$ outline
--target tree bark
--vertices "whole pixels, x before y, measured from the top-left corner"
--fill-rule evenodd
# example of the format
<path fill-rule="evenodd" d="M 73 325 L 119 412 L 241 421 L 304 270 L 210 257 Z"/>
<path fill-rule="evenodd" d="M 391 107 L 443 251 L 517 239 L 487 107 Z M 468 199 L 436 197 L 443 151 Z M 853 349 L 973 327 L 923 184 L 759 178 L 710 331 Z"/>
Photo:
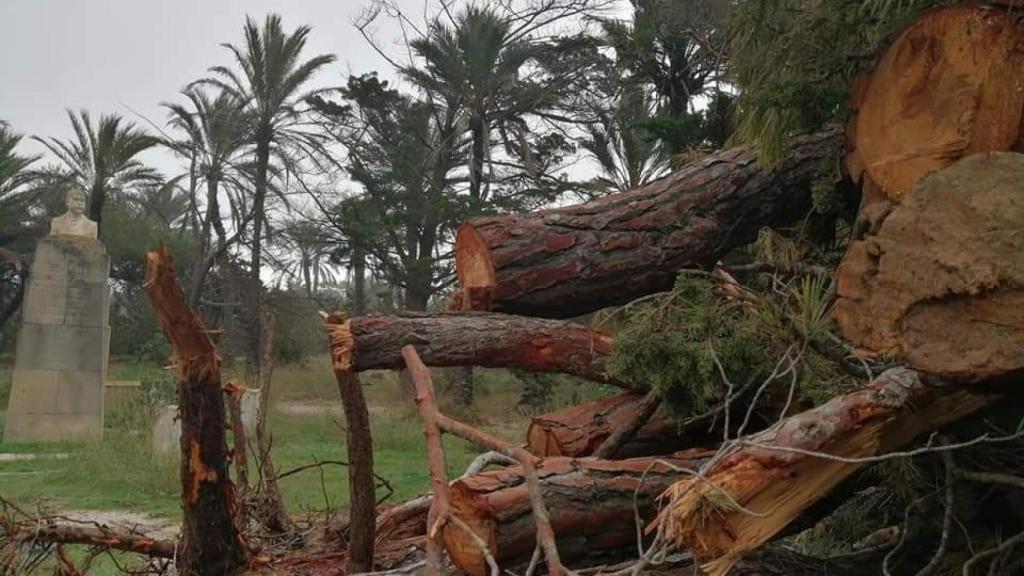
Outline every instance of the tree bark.
<path fill-rule="evenodd" d="M 336 312 L 324 319 L 328 334 L 332 364 L 345 414 L 350 503 L 349 514 L 350 532 L 347 569 L 348 574 L 367 572 L 373 569 L 376 513 L 375 482 L 373 472 L 373 456 L 372 439 L 368 410 L 357 373 L 352 368 L 350 337 L 351 332 L 347 329 L 348 321 L 342 313 Z"/>
<path fill-rule="evenodd" d="M 537 468 L 543 496 L 562 558 L 568 560 L 617 551 L 624 556 L 634 555 L 637 536 L 634 509 L 634 499 L 643 522 L 655 516 L 655 499 L 679 477 L 679 473 L 657 462 L 658 458 L 644 458 L 616 461 L 552 457 L 541 461 Z M 494 559 L 503 567 L 510 568 L 528 562 L 535 547 L 536 532 L 521 465 L 462 478 L 451 486 L 451 513 L 460 519 L 483 540 Z M 483 553 L 460 526 L 449 523 L 444 530 L 445 546 L 453 563 L 467 573 L 480 576 L 488 573 Z M 697 468 L 708 454 L 692 453 L 659 458 L 665 462 L 688 468 Z"/>
<path fill-rule="evenodd" d="M 238 525 L 244 528 L 247 524 L 247 505 L 249 493 L 248 458 L 247 436 L 242 418 L 241 403 L 246 388 L 230 381 L 224 387 L 225 396 L 227 403 L 233 440 L 231 457 L 237 476 L 236 514 L 239 519 Z"/>
<path fill-rule="evenodd" d="M 529 213 L 471 219 L 462 225 L 456 239 L 456 267 L 461 288 L 488 289 L 492 310 L 533 316 L 561 318 L 573 317 L 671 287 L 680 269 L 711 266 L 732 248 L 750 243 L 762 227 L 784 225 L 800 220 L 810 207 L 810 185 L 835 167 L 827 160 L 840 157 L 842 142 L 841 131 L 835 128 L 795 139 L 783 161 L 770 169 L 759 164 L 757 151 L 740 148 L 725 150 L 635 190 L 614 194 L 584 204 Z"/>
<path fill-rule="evenodd" d="M 527 447 L 533 453 L 543 457 L 555 456 L 578 457 L 591 456 L 617 430 L 632 423 L 636 414 L 644 406 L 645 396 L 636 393 L 626 392 L 597 400 L 533 418 L 527 431 Z M 696 433 L 682 432 L 661 414 L 656 413 L 638 429 L 631 439 L 623 443 L 613 455 L 619 459 L 662 454 L 697 445 L 714 443 L 721 438 L 720 434 L 715 438 L 702 438 Z"/>
<path fill-rule="evenodd" d="M 886 372 L 862 389 L 836 398 L 820 406 L 785 419 L 778 425 L 741 440 L 741 448 L 717 462 L 701 478 L 691 477 L 680 479 L 666 494 L 669 502 L 659 515 L 658 522 L 664 523 L 665 535 L 681 548 L 691 550 L 709 576 L 724 576 L 746 555 L 762 546 L 839 484 L 879 455 L 890 453 L 920 436 L 971 414 L 996 401 L 998 395 L 980 390 L 958 389 L 929 389 L 913 371 L 897 367 Z"/>
<path fill-rule="evenodd" d="M 844 335 L 856 344 L 863 355 L 895 357 L 917 370 L 951 380 L 974 381 L 1024 374 L 1024 242 L 1021 227 L 1024 215 L 1020 182 L 1024 179 L 1024 154 L 998 152 L 971 156 L 924 178 L 882 221 L 878 231 L 851 245 L 836 273 L 838 297 L 833 315 Z"/>
<path fill-rule="evenodd" d="M 179 573 L 188 576 L 222 575 L 230 573 L 246 560 L 247 551 L 234 517 L 235 489 L 229 477 L 225 436 L 225 411 L 220 379 L 220 359 L 199 317 L 186 305 L 184 296 L 176 280 L 172 257 L 164 246 L 157 251 L 148 253 L 145 285 L 164 334 L 170 342 L 178 368 L 178 400 L 181 423 L 181 473 L 183 514 L 182 549 L 178 563 Z"/>
<path fill-rule="evenodd" d="M 260 380 L 259 400 L 256 429 L 256 435 L 258 451 L 258 461 L 263 479 L 261 502 L 262 508 L 261 513 L 264 526 L 273 532 L 282 533 L 294 531 L 294 525 L 285 507 L 277 481 L 277 476 L 271 454 L 272 437 L 268 425 L 270 406 L 272 394 L 273 352 L 276 318 L 271 312 L 265 312 L 261 317 L 261 331 L 262 340 L 257 373 Z"/>
<path fill-rule="evenodd" d="M 850 104 L 857 113 L 849 131 L 850 149 L 845 162 L 854 181 L 865 181 L 865 203 L 883 199 L 899 203 L 925 175 L 941 169 L 966 156 L 982 152 L 1010 150 L 1023 137 L 1024 92 L 1016 88 L 1024 74 L 1024 30 L 1013 11 L 966 3 L 928 11 L 895 38 L 870 75 L 857 81 Z"/>
<path fill-rule="evenodd" d="M 386 316 L 369 316 L 353 318 L 348 322 L 353 370 L 357 372 L 374 369 L 399 369 L 403 367 L 401 348 L 407 344 L 414 344 L 426 364 L 432 366 L 475 366 L 517 368 L 537 372 L 556 372 L 570 374 L 593 380 L 631 387 L 630 383 L 616 382 L 606 374 L 605 364 L 611 352 L 612 338 L 606 334 L 574 323 L 520 317 L 491 313 L 466 312 L 424 314 L 414 313 Z"/>

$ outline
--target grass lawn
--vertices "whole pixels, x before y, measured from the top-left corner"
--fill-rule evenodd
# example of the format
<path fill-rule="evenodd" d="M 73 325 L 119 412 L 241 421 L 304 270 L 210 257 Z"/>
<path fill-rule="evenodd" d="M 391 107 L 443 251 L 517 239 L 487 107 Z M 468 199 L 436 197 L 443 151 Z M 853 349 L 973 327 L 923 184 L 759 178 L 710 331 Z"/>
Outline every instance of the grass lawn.
<path fill-rule="evenodd" d="M 158 455 L 152 451 L 148 428 L 152 417 L 139 392 L 117 399 L 108 397 L 106 437 L 98 443 L 33 445 L 0 443 L 0 452 L 62 453 L 68 457 L 0 462 L 0 496 L 33 509 L 38 505 L 55 510 L 131 510 L 174 521 L 180 517 L 177 455 Z M 318 461 L 346 459 L 343 416 L 327 356 L 310 359 L 306 364 L 281 367 L 274 374 L 274 409 L 271 414 L 274 462 L 279 472 Z M 390 482 L 395 492 L 390 501 L 401 501 L 427 491 L 429 483 L 421 425 L 410 398 L 403 399 L 395 373 L 382 372 L 363 375 L 370 410 L 376 472 Z M 528 418 L 515 409 L 522 385 L 505 370 L 477 370 L 477 400 L 472 410 L 447 405 L 452 414 L 469 414 L 474 423 L 508 440 L 522 441 Z M 347 473 L 342 466 L 323 466 L 286 477 L 280 483 L 287 507 L 292 514 L 345 508 L 348 502 Z M 479 449 L 457 438 L 445 437 L 450 474 L 459 475 Z M 571 404 L 604 392 L 590 385 L 558 384 L 553 407 Z M 158 366 L 115 363 L 111 368 L 111 379 L 139 379 L 161 371 Z M 0 368 L 0 390 L 9 385 L 9 366 Z M 443 390 L 441 371 L 435 371 L 436 387 Z M 250 477 L 256 477 L 255 465 L 250 466 Z"/>

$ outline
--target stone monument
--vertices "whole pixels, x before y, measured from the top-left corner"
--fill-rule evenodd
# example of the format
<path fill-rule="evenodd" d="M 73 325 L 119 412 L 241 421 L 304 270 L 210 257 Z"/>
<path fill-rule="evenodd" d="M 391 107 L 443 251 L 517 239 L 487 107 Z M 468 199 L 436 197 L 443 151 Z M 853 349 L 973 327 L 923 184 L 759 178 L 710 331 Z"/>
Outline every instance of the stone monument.
<path fill-rule="evenodd" d="M 73 186 L 67 193 L 67 212 L 51 221 L 50 235 L 37 243 L 26 289 L 16 349 L 12 387 L 5 420 L 4 440 L 8 442 L 79 441 L 100 439 L 103 432 L 103 403 L 109 340 L 109 297 L 108 278 L 110 261 L 105 248 L 97 238 L 97 224 L 84 216 L 85 192 Z"/>

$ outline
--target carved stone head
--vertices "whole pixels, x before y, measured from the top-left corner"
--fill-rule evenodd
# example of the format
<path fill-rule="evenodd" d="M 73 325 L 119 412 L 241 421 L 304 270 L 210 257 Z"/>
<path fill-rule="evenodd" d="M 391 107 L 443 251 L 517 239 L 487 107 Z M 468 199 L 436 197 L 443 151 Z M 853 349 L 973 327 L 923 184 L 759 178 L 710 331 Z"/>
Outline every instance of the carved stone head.
<path fill-rule="evenodd" d="M 72 185 L 67 189 L 66 201 L 66 205 L 69 213 L 76 217 L 82 216 L 84 214 L 86 206 L 86 195 L 84 190 L 78 185 Z"/>

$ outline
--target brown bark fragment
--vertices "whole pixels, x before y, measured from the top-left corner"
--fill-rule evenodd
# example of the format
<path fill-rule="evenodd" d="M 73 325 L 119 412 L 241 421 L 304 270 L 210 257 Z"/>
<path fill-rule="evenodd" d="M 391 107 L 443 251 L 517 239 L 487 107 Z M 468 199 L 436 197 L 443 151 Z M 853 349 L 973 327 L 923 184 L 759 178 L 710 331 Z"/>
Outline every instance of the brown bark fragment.
<path fill-rule="evenodd" d="M 842 137 L 838 128 L 796 139 L 781 164 L 769 169 L 758 164 L 756 151 L 740 148 L 723 151 L 696 162 L 646 186 L 578 205 L 527 213 L 472 219 L 463 224 L 456 238 L 456 268 L 462 289 L 489 289 L 492 310 L 540 317 L 567 318 L 629 301 L 646 294 L 670 288 L 679 269 L 710 266 L 731 249 L 751 242 L 761 227 L 792 223 L 804 215 L 809 207 L 810 185 L 829 164 L 823 161 L 841 153 Z"/>
<path fill-rule="evenodd" d="M 1017 15 L 1006 10 L 973 4 L 963 4 L 933 10 L 925 13 L 895 39 L 876 66 L 861 95 L 855 90 L 850 104 L 858 110 L 850 136 L 853 151 L 846 160 L 849 171 L 856 179 L 863 170 L 874 180 L 883 196 L 899 203 L 923 176 L 947 166 L 963 157 L 980 152 L 1009 150 L 1024 135 L 1021 131 L 1024 108 L 1024 28 L 1017 21 Z"/>
<path fill-rule="evenodd" d="M 914 372 L 902 368 L 889 370 L 864 388 L 783 420 L 780 425 L 749 437 L 747 446 L 728 456 L 707 471 L 704 479 L 689 477 L 680 480 L 670 488 L 670 504 L 659 516 L 658 521 L 666 523 L 665 534 L 681 547 L 691 550 L 711 576 L 726 575 L 738 560 L 770 540 L 797 517 L 865 464 L 817 457 L 805 452 L 817 452 L 848 459 L 871 457 L 897 450 L 922 434 L 937 429 L 993 403 L 996 395 L 964 389 L 937 391 L 925 387 Z"/>
<path fill-rule="evenodd" d="M 837 271 L 838 297 L 833 315 L 844 335 L 856 344 L 865 356 L 893 356 L 920 371 L 964 382 L 1024 373 L 1024 250 L 1021 224 L 1024 220 L 1024 155 L 1013 153 L 992 153 L 972 156 L 925 178 L 883 221 L 878 232 L 852 245 Z"/>

